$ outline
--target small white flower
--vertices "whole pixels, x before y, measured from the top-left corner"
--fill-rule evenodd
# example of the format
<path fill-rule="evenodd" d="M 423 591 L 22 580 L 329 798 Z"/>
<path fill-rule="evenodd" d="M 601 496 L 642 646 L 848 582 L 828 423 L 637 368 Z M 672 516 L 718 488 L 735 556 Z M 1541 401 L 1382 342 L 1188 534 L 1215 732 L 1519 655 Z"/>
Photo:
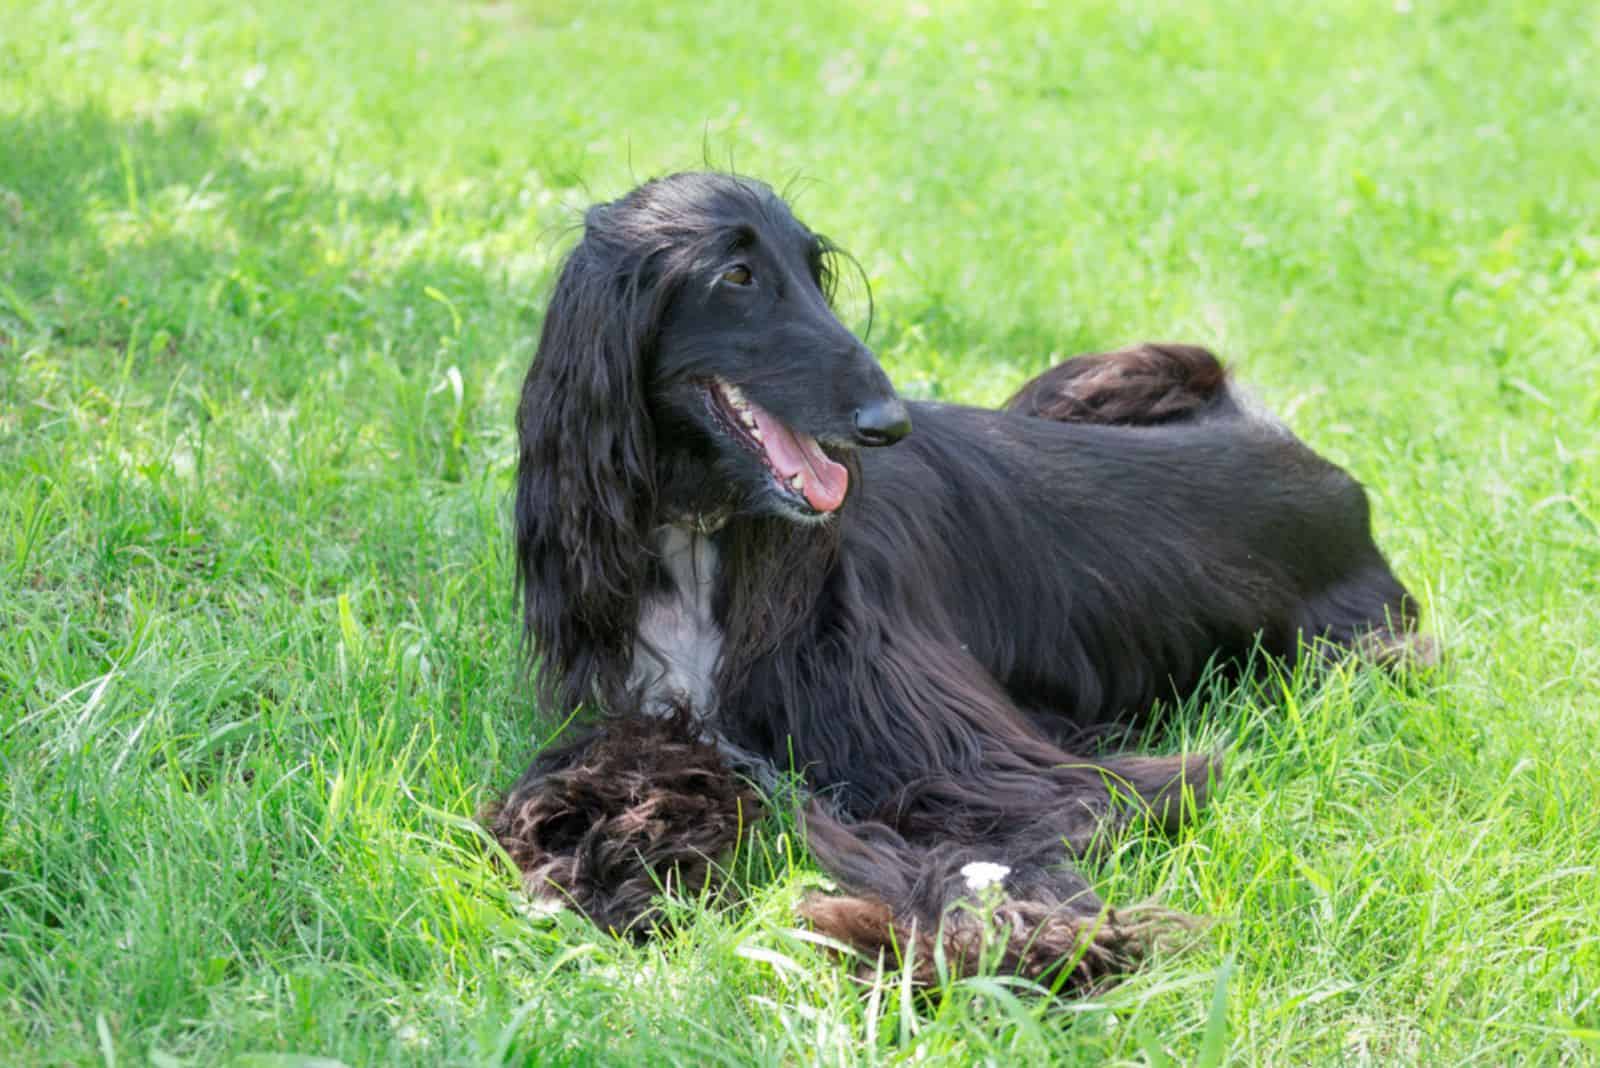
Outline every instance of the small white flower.
<path fill-rule="evenodd" d="M 960 870 L 969 889 L 975 892 L 980 892 L 992 885 L 1001 884 L 1013 869 L 1004 865 L 980 861 L 966 864 Z"/>
<path fill-rule="evenodd" d="M 565 903 L 559 899 L 544 895 L 540 889 L 533 891 L 540 896 L 518 898 L 513 900 L 512 908 L 525 919 L 537 924 L 544 924 L 553 921 L 555 917 L 565 911 Z"/>
<path fill-rule="evenodd" d="M 391 1017 L 390 1022 L 396 1037 L 403 1045 L 414 1049 L 421 1048 L 426 1048 L 431 1045 L 431 1037 L 420 1030 L 414 1023 Z"/>

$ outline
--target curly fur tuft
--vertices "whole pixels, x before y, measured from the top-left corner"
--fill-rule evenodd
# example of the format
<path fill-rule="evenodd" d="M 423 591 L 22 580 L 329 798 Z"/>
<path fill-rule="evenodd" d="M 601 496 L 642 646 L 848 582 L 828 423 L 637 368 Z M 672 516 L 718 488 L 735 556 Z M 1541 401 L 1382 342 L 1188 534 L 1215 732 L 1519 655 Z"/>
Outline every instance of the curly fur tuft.
<path fill-rule="evenodd" d="M 669 890 L 692 893 L 719 888 L 723 878 L 717 863 L 735 848 L 744 829 L 763 818 L 763 807 L 756 793 L 729 770 L 716 748 L 699 740 L 687 717 L 660 720 L 632 720 L 614 724 L 574 745 L 543 755 L 502 802 L 484 814 L 483 820 L 523 874 L 524 886 L 532 896 L 573 906 L 602 928 L 638 938 L 661 925 L 657 896 Z"/>

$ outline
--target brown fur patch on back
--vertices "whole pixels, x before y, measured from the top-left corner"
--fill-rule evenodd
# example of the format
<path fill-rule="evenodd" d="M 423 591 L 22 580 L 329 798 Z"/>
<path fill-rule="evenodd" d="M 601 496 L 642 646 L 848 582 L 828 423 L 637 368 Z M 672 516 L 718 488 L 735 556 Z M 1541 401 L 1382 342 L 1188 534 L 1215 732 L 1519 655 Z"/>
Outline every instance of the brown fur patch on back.
<path fill-rule="evenodd" d="M 1077 356 L 1047 370 L 1025 384 L 1004 406 L 1007 411 L 1062 422 L 1134 426 L 1163 424 L 1197 418 L 1206 414 L 1238 411 L 1226 390 L 1227 374 L 1221 363 L 1209 350 L 1196 346 L 1173 343 L 1147 343 L 1115 351 Z"/>

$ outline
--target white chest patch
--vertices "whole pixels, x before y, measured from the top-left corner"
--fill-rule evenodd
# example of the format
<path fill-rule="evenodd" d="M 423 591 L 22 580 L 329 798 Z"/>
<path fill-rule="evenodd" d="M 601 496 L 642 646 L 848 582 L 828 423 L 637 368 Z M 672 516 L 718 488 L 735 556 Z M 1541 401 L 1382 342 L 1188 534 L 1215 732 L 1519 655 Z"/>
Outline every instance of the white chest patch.
<path fill-rule="evenodd" d="M 724 636 L 713 615 L 712 602 L 718 567 L 716 547 L 706 535 L 673 524 L 659 529 L 655 535 L 656 548 L 672 588 L 650 594 L 641 608 L 638 638 L 634 648 L 630 685 L 640 692 L 645 713 L 660 716 L 671 712 L 676 705 L 686 703 L 702 722 L 716 714 L 715 674 Z"/>

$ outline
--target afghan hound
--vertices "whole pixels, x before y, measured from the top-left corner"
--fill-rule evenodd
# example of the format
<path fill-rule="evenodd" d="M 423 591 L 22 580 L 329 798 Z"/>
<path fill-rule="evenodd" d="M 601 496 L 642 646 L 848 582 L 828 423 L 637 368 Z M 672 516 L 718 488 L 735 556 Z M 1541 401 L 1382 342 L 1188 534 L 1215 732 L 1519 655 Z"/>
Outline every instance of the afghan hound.
<path fill-rule="evenodd" d="M 808 792 L 803 815 L 810 851 L 845 891 L 803 906 L 816 928 L 855 949 L 910 955 L 917 976 L 976 967 L 986 944 L 1001 966 L 1064 989 L 1088 990 L 1133 965 L 1146 941 L 1141 925 L 1104 906 L 1071 863 L 1132 818 L 1171 828 L 1205 804 L 1216 770 L 1206 757 L 1075 756 L 1065 747 L 1100 729 L 1143 722 L 1158 701 L 1194 690 L 1210 666 L 1364 649 L 1383 657 L 1426 654 L 1414 603 L 1373 542 L 1363 487 L 1242 398 L 1207 350 L 1157 344 L 1071 360 L 1032 381 L 1001 411 L 902 400 L 870 350 L 833 313 L 835 250 L 766 185 L 738 176 L 688 172 L 652 181 L 587 213 L 581 239 L 563 264 L 519 403 L 514 550 L 539 699 L 549 713 L 592 712 L 589 734 L 540 756 L 487 819 L 534 892 L 562 898 L 614 930 L 650 930 L 656 889 L 700 881 L 760 810 L 758 786 L 797 772 Z"/>

